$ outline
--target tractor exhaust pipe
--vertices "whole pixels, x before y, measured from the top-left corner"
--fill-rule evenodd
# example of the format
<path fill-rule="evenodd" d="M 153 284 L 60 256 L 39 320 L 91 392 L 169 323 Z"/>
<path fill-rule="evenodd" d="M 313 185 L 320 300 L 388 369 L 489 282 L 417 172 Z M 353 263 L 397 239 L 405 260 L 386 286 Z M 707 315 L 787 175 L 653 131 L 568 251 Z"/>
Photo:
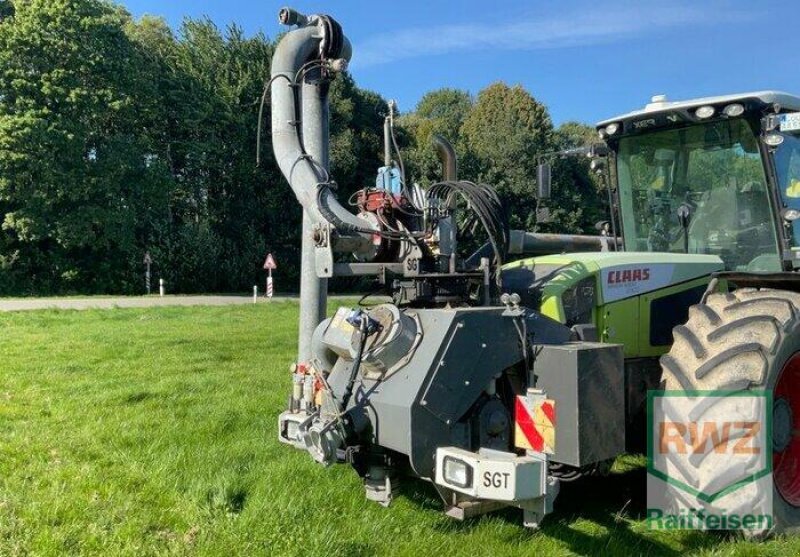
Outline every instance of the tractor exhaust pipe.
<path fill-rule="evenodd" d="M 442 166 L 442 179 L 445 181 L 457 181 L 457 159 L 455 151 L 450 142 L 440 135 L 434 133 L 432 140 Z"/>
<path fill-rule="evenodd" d="M 440 239 L 440 253 L 448 258 L 448 271 L 455 274 L 457 267 L 457 245 L 458 243 L 456 222 L 454 217 L 450 216 L 440 221 L 439 226 L 441 238 Z M 439 134 L 433 134 L 432 140 L 442 165 L 442 177 L 443 181 L 457 181 L 457 158 L 452 144 Z M 455 212 L 456 207 L 454 198 L 450 207 L 451 215 Z"/>

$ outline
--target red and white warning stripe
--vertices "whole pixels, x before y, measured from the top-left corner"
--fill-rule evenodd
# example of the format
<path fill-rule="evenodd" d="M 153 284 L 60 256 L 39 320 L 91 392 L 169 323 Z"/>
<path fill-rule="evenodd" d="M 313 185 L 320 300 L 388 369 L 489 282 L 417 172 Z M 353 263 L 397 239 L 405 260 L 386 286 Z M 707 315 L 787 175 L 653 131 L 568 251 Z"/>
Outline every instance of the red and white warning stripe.
<path fill-rule="evenodd" d="M 270 275 L 267 279 L 266 291 L 266 295 L 268 298 L 272 298 L 273 296 L 274 291 L 273 286 L 273 279 Z"/>
<path fill-rule="evenodd" d="M 549 399 L 539 398 L 531 402 L 527 396 L 518 396 L 515 405 L 515 444 L 517 448 L 551 454 L 555 452 L 555 401 Z"/>

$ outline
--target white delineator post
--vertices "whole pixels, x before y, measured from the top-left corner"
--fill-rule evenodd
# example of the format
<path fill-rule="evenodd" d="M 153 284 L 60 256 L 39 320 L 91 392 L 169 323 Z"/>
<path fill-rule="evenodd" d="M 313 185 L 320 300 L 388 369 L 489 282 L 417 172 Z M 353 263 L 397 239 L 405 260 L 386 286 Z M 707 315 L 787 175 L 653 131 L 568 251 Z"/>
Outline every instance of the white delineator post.
<path fill-rule="evenodd" d="M 165 282 L 163 278 L 159 278 L 159 294 L 161 297 L 165 296 Z"/>
<path fill-rule="evenodd" d="M 268 272 L 266 287 L 267 287 L 266 295 L 268 299 L 272 299 L 274 291 L 273 288 L 273 278 L 271 274 L 272 270 L 270 269 Z"/>
<path fill-rule="evenodd" d="M 254 285 L 253 288 L 253 303 L 256 304 L 257 302 L 258 293 L 258 289 L 257 285 Z"/>

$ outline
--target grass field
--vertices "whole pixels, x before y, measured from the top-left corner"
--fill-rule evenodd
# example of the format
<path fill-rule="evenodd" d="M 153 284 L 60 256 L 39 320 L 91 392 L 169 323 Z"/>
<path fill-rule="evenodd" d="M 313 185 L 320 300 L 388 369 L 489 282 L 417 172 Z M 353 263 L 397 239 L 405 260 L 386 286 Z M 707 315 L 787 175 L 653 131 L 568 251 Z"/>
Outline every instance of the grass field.
<path fill-rule="evenodd" d="M 297 306 L 293 303 L 207 308 L 169 308 L 93 311 L 46 311 L 0 315 L 0 552 L 1 556 L 85 554 L 122 555 L 561 555 L 800 555 L 800 540 L 779 539 L 760 544 L 711 534 L 651 532 L 643 524 L 644 474 L 639 458 L 618 461 L 615 474 L 566 485 L 540 533 L 521 528 L 519 511 L 507 511 L 462 523 L 445 518 L 434 492 L 422 482 L 406 481 L 390 510 L 365 502 L 359 479 L 346 465 L 323 469 L 303 453 L 287 448 L 276 441 L 276 417 L 284 405 L 296 334 Z"/>

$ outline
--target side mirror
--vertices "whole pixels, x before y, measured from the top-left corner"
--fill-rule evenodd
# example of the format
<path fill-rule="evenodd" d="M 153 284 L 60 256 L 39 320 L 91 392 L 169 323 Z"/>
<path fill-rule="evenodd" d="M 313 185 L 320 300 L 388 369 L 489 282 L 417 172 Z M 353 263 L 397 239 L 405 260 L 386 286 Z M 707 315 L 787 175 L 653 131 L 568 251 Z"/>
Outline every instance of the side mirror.
<path fill-rule="evenodd" d="M 549 199 L 551 194 L 551 167 L 549 163 L 539 163 L 537 170 L 537 195 L 538 199 L 543 200 Z"/>

